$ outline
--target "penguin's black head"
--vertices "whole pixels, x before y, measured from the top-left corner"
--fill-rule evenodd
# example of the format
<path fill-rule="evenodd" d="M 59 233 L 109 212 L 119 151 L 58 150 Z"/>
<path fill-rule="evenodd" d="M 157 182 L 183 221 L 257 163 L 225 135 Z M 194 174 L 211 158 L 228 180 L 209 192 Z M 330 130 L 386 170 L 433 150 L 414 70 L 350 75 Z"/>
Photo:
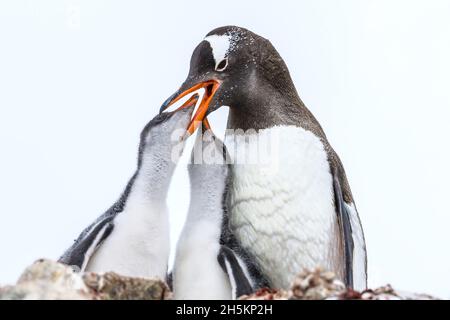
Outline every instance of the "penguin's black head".
<path fill-rule="evenodd" d="M 203 41 L 195 49 L 191 58 L 189 75 L 179 90 L 166 100 L 161 108 L 161 112 L 183 97 L 202 88 L 206 91 L 188 128 L 189 133 L 194 132 L 198 124 L 211 112 L 223 106 L 228 106 L 232 110 L 238 108 L 247 108 L 269 93 L 268 86 L 275 90 L 284 89 L 288 86 L 293 87 L 287 68 L 277 51 L 268 40 L 246 29 L 234 26 L 228 26 L 215 29 L 207 34 Z"/>
<path fill-rule="evenodd" d="M 139 164 L 140 166 L 144 152 L 152 152 L 161 156 L 164 155 L 168 158 L 167 154 L 173 151 L 173 150 L 176 145 L 181 153 L 186 141 L 187 135 L 186 129 L 191 120 L 195 105 L 198 99 L 198 95 L 194 94 L 188 101 L 181 106 L 179 111 L 175 112 L 168 112 L 160 113 L 147 123 L 147 124 L 141 132 L 139 150 Z"/>

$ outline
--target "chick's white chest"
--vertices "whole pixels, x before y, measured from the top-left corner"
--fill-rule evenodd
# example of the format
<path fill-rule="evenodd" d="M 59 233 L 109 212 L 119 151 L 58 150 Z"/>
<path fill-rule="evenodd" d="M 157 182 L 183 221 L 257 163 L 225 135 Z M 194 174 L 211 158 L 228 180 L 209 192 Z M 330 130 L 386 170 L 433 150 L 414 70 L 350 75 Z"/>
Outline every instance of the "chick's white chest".
<path fill-rule="evenodd" d="M 280 126 L 255 132 L 248 140 L 231 136 L 226 139 L 234 142 L 231 147 L 231 156 L 234 162 L 232 169 L 232 178 L 229 201 L 230 209 L 230 226 L 240 243 L 256 260 L 264 274 L 275 288 L 288 288 L 296 274 L 304 268 L 312 268 L 320 266 L 327 269 L 333 268 L 336 222 L 333 200 L 332 180 L 325 150 L 319 138 L 310 132 L 296 126 Z M 242 154 L 259 152 L 258 160 L 244 161 Z M 253 148 L 257 142 L 258 148 Z"/>

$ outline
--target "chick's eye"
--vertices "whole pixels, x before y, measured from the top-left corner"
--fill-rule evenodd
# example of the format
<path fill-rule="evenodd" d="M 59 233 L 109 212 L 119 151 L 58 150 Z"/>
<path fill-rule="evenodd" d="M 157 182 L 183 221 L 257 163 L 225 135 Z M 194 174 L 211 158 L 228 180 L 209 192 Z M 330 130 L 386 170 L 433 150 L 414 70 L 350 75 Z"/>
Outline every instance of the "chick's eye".
<path fill-rule="evenodd" d="M 216 65 L 216 71 L 221 71 L 225 70 L 228 64 L 228 59 L 226 58 L 222 60 Z"/>

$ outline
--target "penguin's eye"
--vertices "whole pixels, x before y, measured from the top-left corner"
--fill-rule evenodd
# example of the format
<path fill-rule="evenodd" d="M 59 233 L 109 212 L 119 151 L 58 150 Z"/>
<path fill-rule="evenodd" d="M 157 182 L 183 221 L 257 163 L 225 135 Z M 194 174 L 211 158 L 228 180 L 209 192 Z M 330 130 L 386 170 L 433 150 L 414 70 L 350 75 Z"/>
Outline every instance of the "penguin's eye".
<path fill-rule="evenodd" d="M 228 58 L 226 58 L 222 60 L 217 64 L 215 69 L 220 72 L 225 70 L 228 65 Z"/>

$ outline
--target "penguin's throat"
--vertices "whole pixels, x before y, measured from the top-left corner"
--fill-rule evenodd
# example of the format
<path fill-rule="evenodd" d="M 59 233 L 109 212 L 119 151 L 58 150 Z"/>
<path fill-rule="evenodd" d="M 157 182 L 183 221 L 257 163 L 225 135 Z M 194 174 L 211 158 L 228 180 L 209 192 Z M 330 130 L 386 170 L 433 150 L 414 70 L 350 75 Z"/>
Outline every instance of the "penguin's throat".
<path fill-rule="evenodd" d="M 177 164 L 169 159 L 161 159 L 157 157 L 148 157 L 143 161 L 138 169 L 135 181 L 133 187 L 132 193 L 138 193 L 141 198 L 153 203 L 158 202 L 163 202 L 166 200 L 170 184 L 171 179 L 174 173 Z"/>

